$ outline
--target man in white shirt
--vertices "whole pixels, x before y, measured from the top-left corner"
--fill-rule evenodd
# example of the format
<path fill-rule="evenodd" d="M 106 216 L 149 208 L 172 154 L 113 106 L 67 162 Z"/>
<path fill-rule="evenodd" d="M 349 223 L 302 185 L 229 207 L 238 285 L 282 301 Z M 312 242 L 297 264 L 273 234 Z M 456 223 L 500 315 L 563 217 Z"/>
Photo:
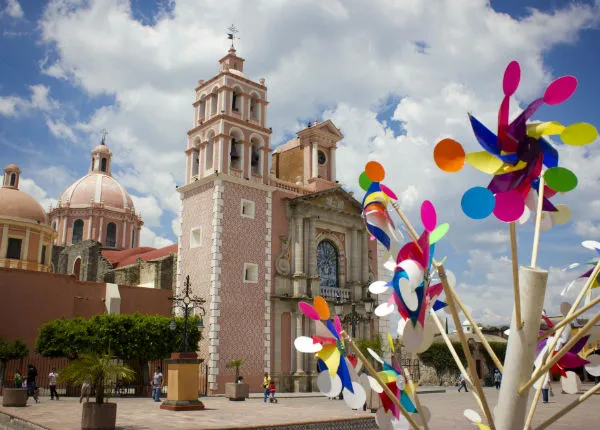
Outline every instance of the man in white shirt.
<path fill-rule="evenodd" d="M 154 373 L 152 385 L 153 387 L 152 397 L 155 402 L 160 402 L 161 389 L 163 382 L 163 375 L 161 371 L 161 367 L 159 366 Z"/>
<path fill-rule="evenodd" d="M 53 368 L 51 372 L 49 374 L 49 386 L 50 390 L 51 400 L 54 400 L 54 396 L 56 396 L 56 400 L 59 400 L 59 396 L 56 390 L 57 381 L 58 373 L 57 373 L 55 368 Z"/>

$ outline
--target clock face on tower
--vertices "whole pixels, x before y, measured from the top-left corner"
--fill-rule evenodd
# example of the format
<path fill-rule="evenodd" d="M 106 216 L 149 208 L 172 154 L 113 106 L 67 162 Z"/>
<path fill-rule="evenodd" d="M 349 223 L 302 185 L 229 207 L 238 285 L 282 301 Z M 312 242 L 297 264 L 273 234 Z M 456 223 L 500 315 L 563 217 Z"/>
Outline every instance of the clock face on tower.
<path fill-rule="evenodd" d="M 325 164 L 326 160 L 326 156 L 324 152 L 320 150 L 318 152 L 318 161 L 319 165 L 321 165 Z"/>

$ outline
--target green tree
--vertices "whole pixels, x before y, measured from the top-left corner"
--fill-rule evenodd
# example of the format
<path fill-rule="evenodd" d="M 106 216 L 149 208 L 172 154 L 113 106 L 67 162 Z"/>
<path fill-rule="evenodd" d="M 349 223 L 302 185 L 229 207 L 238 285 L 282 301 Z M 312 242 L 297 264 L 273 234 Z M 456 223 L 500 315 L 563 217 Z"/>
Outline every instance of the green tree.
<path fill-rule="evenodd" d="M 110 354 L 82 353 L 79 358 L 70 362 L 68 366 L 63 369 L 59 375 L 58 381 L 74 385 L 81 384 L 87 381 L 95 386 L 95 397 L 96 403 L 104 403 L 106 393 L 108 388 L 110 394 L 113 385 L 116 380 L 122 380 L 126 382 L 133 380 L 135 373 L 128 365 L 119 364 Z"/>
<path fill-rule="evenodd" d="M 238 382 L 239 374 L 239 369 L 241 365 L 246 361 L 242 359 L 236 359 L 238 360 L 233 360 L 226 364 L 227 369 L 228 368 L 234 368 L 235 370 L 235 382 Z"/>
<path fill-rule="evenodd" d="M 40 329 L 35 348 L 40 354 L 46 357 L 63 357 L 71 359 L 76 358 L 79 353 L 88 351 L 96 342 L 95 336 L 88 331 L 88 321 L 82 318 L 79 317 L 71 319 L 61 319 L 53 320 L 44 324 Z"/>
<path fill-rule="evenodd" d="M 23 340 L 17 339 L 13 342 L 7 342 L 0 338 L 0 386 L 4 386 L 6 369 L 8 361 L 11 360 L 22 359 L 28 356 L 29 351 L 26 345 Z"/>

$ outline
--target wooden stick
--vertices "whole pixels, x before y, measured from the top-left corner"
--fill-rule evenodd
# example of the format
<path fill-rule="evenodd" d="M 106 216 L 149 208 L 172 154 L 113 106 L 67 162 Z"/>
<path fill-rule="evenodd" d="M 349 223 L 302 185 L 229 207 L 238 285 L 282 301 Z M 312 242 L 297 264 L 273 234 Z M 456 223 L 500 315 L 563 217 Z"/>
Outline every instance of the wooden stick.
<path fill-rule="evenodd" d="M 399 409 L 403 416 L 404 416 L 414 429 L 419 430 L 419 427 L 410 414 L 405 410 L 400 401 L 380 378 L 376 371 L 362 353 L 345 331 L 341 331 L 342 338 L 347 341 L 352 348 L 355 354 L 361 361 L 369 373 L 379 384 L 391 400 Z"/>
<path fill-rule="evenodd" d="M 539 245 L 541 223 L 544 194 L 545 183 L 544 176 L 540 174 L 540 178 L 538 192 L 538 198 L 536 216 L 534 234 L 532 253 L 531 260 L 531 267 L 535 268 L 537 264 L 538 251 Z"/>
<path fill-rule="evenodd" d="M 470 375 L 464 367 L 451 341 L 446 333 L 444 328 L 438 316 L 433 309 L 430 309 L 430 314 L 434 321 L 454 360 L 461 373 L 466 381 L 472 388 L 471 392 L 475 399 L 480 409 L 483 413 L 484 409 L 480 399 L 477 393 L 473 389 L 473 384 Z"/>
<path fill-rule="evenodd" d="M 503 365 L 500 361 L 491 347 L 489 343 L 477 325 L 468 311 L 465 306 L 458 297 L 454 289 L 450 286 L 449 290 L 451 293 L 455 302 L 456 302 L 463 313 L 467 319 L 471 324 L 477 336 L 480 338 L 481 342 L 491 358 L 494 363 L 501 373 L 504 373 Z"/>
<path fill-rule="evenodd" d="M 429 430 L 428 424 L 425 416 L 422 410 L 421 404 L 417 394 L 417 388 L 413 382 L 412 378 L 406 367 L 403 367 L 404 374 L 412 391 L 414 395 L 415 404 L 419 415 L 423 424 L 423 428 L 426 430 Z M 414 355 L 413 358 L 414 360 Z"/>
<path fill-rule="evenodd" d="M 592 395 L 598 391 L 600 391 L 600 382 L 586 392 L 577 399 L 559 411 L 550 418 L 534 429 L 537 430 L 542 430 L 546 428 L 569 412 L 577 406 L 586 400 Z"/>
<path fill-rule="evenodd" d="M 600 303 L 600 297 L 593 300 L 587 305 L 578 310 L 574 313 L 567 317 L 562 320 L 553 327 L 544 332 L 543 334 L 538 337 L 538 342 L 545 339 L 561 328 L 570 323 L 575 319 L 582 314 L 595 306 Z"/>
<path fill-rule="evenodd" d="M 565 317 L 565 319 L 571 316 L 575 311 L 585 296 L 587 291 L 590 287 L 600 272 L 600 259 L 596 265 L 592 273 L 573 304 Z M 518 391 L 521 395 L 526 390 L 538 379 L 546 372 L 540 372 L 539 369 L 533 375 L 531 379 Z M 564 328 L 564 325 L 557 333 L 546 352 L 546 358 L 553 351 L 557 344 Z M 535 403 L 531 405 L 535 410 Z M 545 358 L 541 361 L 544 363 Z M 577 334 L 581 333 L 581 329 Z"/>
<path fill-rule="evenodd" d="M 530 380 L 522 386 L 519 392 L 521 394 L 529 388 L 540 376 L 545 374 L 555 364 L 584 336 L 588 333 L 591 328 L 600 320 L 600 313 L 598 313 L 583 326 L 563 347 L 542 366 L 538 369 L 536 371 Z M 549 348 L 549 352 L 553 351 Z M 559 335 L 555 337 L 558 339 Z"/>
<path fill-rule="evenodd" d="M 515 307 L 515 313 L 517 325 L 517 329 L 521 331 L 522 327 L 521 309 L 520 300 L 519 282 L 518 267 L 517 244 L 516 226 L 515 222 L 509 224 L 511 248 L 512 259 L 513 284 L 513 288 Z"/>
<path fill-rule="evenodd" d="M 537 389 L 532 403 L 527 416 L 526 421 L 524 428 L 524 430 L 529 430 L 531 427 L 531 425 L 536 408 L 541 394 L 541 391 L 543 384 L 541 381 Z"/>
<path fill-rule="evenodd" d="M 481 384 L 477 375 L 474 361 L 469 348 L 467 340 L 462 328 L 454 300 L 454 296 L 449 285 L 443 265 L 438 265 L 438 273 L 444 289 L 446 296 L 447 305 L 450 310 L 455 326 L 461 342 L 464 354 L 467 360 L 469 370 L 471 373 L 473 385 L 481 400 L 485 417 L 491 430 L 495 430 L 495 428 L 491 413 L 482 389 Z"/>

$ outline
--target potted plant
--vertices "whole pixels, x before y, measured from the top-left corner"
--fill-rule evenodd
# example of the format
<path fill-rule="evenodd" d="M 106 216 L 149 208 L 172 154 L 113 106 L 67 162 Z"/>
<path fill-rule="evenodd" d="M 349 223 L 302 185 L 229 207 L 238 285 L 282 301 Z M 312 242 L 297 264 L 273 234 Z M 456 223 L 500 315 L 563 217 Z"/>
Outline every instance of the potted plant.
<path fill-rule="evenodd" d="M 0 340 L 0 387 L 2 387 L 2 393 L 3 397 L 2 406 L 19 407 L 25 407 L 27 402 L 27 390 L 18 385 L 15 384 L 15 387 L 7 387 L 5 376 L 6 372 L 7 364 L 9 360 L 21 360 L 29 355 L 29 350 L 22 340 L 18 339 L 11 343 Z"/>
<path fill-rule="evenodd" d="M 87 402 L 83 403 L 81 428 L 85 430 L 110 430 L 115 429 L 117 404 L 106 402 L 107 387 L 109 394 L 116 380 L 131 381 L 134 376 L 134 371 L 127 366 L 117 362 L 108 354 L 81 354 L 78 359 L 74 360 L 59 373 L 59 381 L 75 384 L 91 383 L 95 388 L 95 402 Z"/>
<path fill-rule="evenodd" d="M 241 359 L 233 360 L 226 364 L 227 368 L 235 368 L 235 382 L 231 383 L 226 383 L 225 395 L 229 400 L 234 401 L 243 401 L 249 397 L 249 384 L 241 382 L 242 380 L 239 374 L 239 367 L 243 364 L 245 360 Z"/>

